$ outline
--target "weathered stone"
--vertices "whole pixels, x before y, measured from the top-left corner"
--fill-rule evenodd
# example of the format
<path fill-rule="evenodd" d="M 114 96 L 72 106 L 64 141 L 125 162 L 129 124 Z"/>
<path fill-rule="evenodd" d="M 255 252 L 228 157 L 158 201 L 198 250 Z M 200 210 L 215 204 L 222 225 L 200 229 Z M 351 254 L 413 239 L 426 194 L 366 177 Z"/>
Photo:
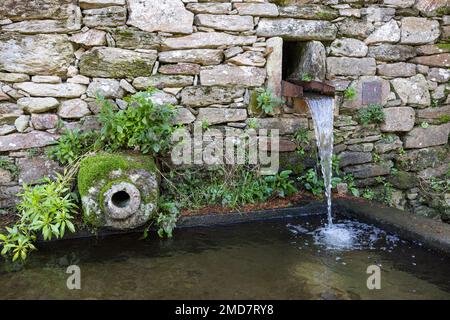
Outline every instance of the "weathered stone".
<path fill-rule="evenodd" d="M 91 113 L 88 107 L 87 103 L 80 99 L 72 99 L 70 100 L 66 100 L 62 102 L 58 110 L 58 114 L 61 118 L 70 119 L 78 119 L 90 114 Z"/>
<path fill-rule="evenodd" d="M 266 71 L 262 68 L 241 66 L 219 65 L 220 66 L 204 67 L 200 73 L 200 80 L 202 85 L 209 86 L 234 86 L 255 87 L 263 86 L 266 76 Z"/>
<path fill-rule="evenodd" d="M 275 129 L 279 130 L 279 135 L 293 134 L 299 129 L 308 129 L 308 122 L 306 118 L 302 118 L 298 117 L 294 118 L 282 118 L 274 117 L 272 118 L 253 118 L 252 121 L 256 122 L 260 128 L 268 129 L 271 130 Z"/>
<path fill-rule="evenodd" d="M 442 145 L 448 143 L 448 137 L 450 133 L 450 123 L 439 125 L 431 125 L 427 128 L 419 127 L 415 128 L 406 135 L 404 140 L 404 144 L 405 148 L 424 148 L 432 146 Z"/>
<path fill-rule="evenodd" d="M 14 125 L 9 125 L 5 124 L 7 125 L 0 125 L 0 136 L 6 135 L 12 133 L 16 131 L 16 129 Z M 0 114 L 0 120 L 2 116 Z"/>
<path fill-rule="evenodd" d="M 18 132 L 23 132 L 27 129 L 29 125 L 30 117 L 29 115 L 21 115 L 15 120 L 14 124 Z"/>
<path fill-rule="evenodd" d="M 274 37 L 278 36 L 288 40 L 302 41 L 313 40 L 335 40 L 337 32 L 337 27 L 330 22 L 326 21 L 304 20 L 289 18 L 276 19 L 262 18 L 259 22 L 257 29 L 257 35 L 263 37 Z"/>
<path fill-rule="evenodd" d="M 57 126 L 59 118 L 56 114 L 32 114 L 31 117 L 31 123 L 34 129 L 39 130 L 46 130 L 55 128 Z"/>
<path fill-rule="evenodd" d="M 29 75 L 21 73 L 8 73 L 0 72 L 0 81 L 9 82 L 20 82 L 29 81 L 30 79 Z"/>
<path fill-rule="evenodd" d="M 17 102 L 19 107 L 21 107 L 25 112 L 32 113 L 39 113 L 48 111 L 56 108 L 59 104 L 58 100 L 54 98 L 35 98 L 23 97 L 25 98 L 20 98 Z"/>
<path fill-rule="evenodd" d="M 415 75 L 416 73 L 416 65 L 411 63 L 399 62 L 397 63 L 385 64 L 381 64 L 377 66 L 377 71 L 378 75 L 382 76 L 391 77 L 410 77 Z"/>
<path fill-rule="evenodd" d="M 61 78 L 57 76 L 32 76 L 31 81 L 37 83 L 61 83 Z"/>
<path fill-rule="evenodd" d="M 163 65 L 159 67 L 158 72 L 162 74 L 170 74 L 189 75 L 196 75 L 200 73 L 200 65 L 196 64 L 186 63 L 179 63 L 177 64 L 171 64 Z"/>
<path fill-rule="evenodd" d="M 159 49 L 162 42 L 161 37 L 155 33 L 151 33 L 131 28 L 119 27 L 121 28 L 115 28 L 110 30 L 112 36 L 114 40 L 116 47 L 127 49 Z"/>
<path fill-rule="evenodd" d="M 67 79 L 67 82 L 70 83 L 84 84 L 88 85 L 90 82 L 90 78 L 89 78 L 85 76 L 79 75 L 75 75 L 74 77 L 70 78 Z"/>
<path fill-rule="evenodd" d="M 380 61 L 390 62 L 399 61 L 405 61 L 415 56 L 416 56 L 415 48 L 410 46 L 402 45 L 385 44 L 381 44 L 381 45 L 369 47 L 368 57 L 373 57 Z"/>
<path fill-rule="evenodd" d="M 282 70 L 281 66 L 283 59 L 283 42 L 282 38 L 278 37 L 270 38 L 266 41 L 267 46 L 267 50 L 271 52 L 267 57 L 266 69 L 267 73 L 267 80 L 266 85 L 267 89 L 271 91 L 275 97 L 281 98 L 281 92 Z"/>
<path fill-rule="evenodd" d="M 197 121 L 201 121 L 206 120 L 210 125 L 213 124 L 223 123 L 237 121 L 244 121 L 247 117 L 247 113 L 246 109 L 219 108 L 211 108 L 207 107 L 198 109 L 199 113 L 197 117 Z M 1 144 L 0 149 L 1 151 Z"/>
<path fill-rule="evenodd" d="M 12 134 L 5 136 L 0 136 L 0 152 L 11 151 L 23 149 L 35 148 L 42 147 L 53 144 L 56 142 L 55 136 L 49 133 L 41 131 L 33 131 L 24 134 L 22 133 L 18 133 Z"/>
<path fill-rule="evenodd" d="M 2 33 L 0 36 L 0 70 L 4 70 L 10 72 L 14 72 L 30 74 L 48 74 L 65 75 L 68 67 L 74 60 L 73 49 L 66 35 L 52 35 L 48 34 L 34 35 L 23 35 Z"/>
<path fill-rule="evenodd" d="M 417 49 L 417 54 L 420 55 L 433 55 L 437 54 L 446 53 L 450 52 L 450 46 L 435 44 L 428 44 L 430 45 L 425 45 L 419 46 L 415 49 Z"/>
<path fill-rule="evenodd" d="M 70 41 L 79 44 L 86 46 L 101 46 L 106 45 L 106 32 L 101 30 L 91 29 L 86 32 L 83 32 L 75 34 L 70 37 Z"/>
<path fill-rule="evenodd" d="M 403 144 L 399 137 L 395 135 L 390 136 L 392 139 L 392 141 L 386 140 L 384 139 L 376 142 L 374 148 L 376 153 L 381 154 L 387 153 L 391 151 L 396 150 L 402 147 L 404 145 Z"/>
<path fill-rule="evenodd" d="M 425 56 L 417 57 L 411 60 L 411 62 L 429 66 L 438 67 L 445 67 L 450 68 L 450 53 L 445 53 L 441 54 L 433 55 L 429 56 Z"/>
<path fill-rule="evenodd" d="M 375 59 L 371 58 L 359 58 L 337 57 L 327 57 L 327 72 L 332 75 L 375 75 L 376 71 L 376 64 Z"/>
<path fill-rule="evenodd" d="M 331 49 L 331 53 L 336 56 L 362 57 L 364 57 L 367 55 L 368 49 L 367 45 L 362 41 L 356 39 L 350 38 L 340 38 L 333 41 L 330 47 Z"/>
<path fill-rule="evenodd" d="M 130 78 L 142 76 L 150 76 L 152 73 L 152 69 L 157 57 L 157 52 L 153 50 L 150 50 L 146 52 L 138 52 L 124 49 L 114 48 L 95 48 L 82 55 L 80 62 L 80 73 L 83 75 L 93 77 L 118 78 Z"/>
<path fill-rule="evenodd" d="M 216 30 L 227 31 L 247 31 L 252 30 L 254 26 L 253 21 L 253 16 L 225 15 L 197 14 L 195 18 L 195 25 L 203 27 L 212 28 Z"/>
<path fill-rule="evenodd" d="M 389 5 L 398 8 L 407 8 L 413 6 L 415 2 L 415 0 L 383 0 L 383 2 L 385 5 Z"/>
<path fill-rule="evenodd" d="M 363 144 L 358 144 L 346 146 L 349 151 L 366 152 L 370 152 L 373 150 L 374 146 L 374 144 L 372 143 L 361 143 Z"/>
<path fill-rule="evenodd" d="M 141 90 L 145 90 L 150 87 L 161 88 L 176 88 L 188 86 L 192 85 L 194 80 L 192 76 L 185 76 L 181 75 L 177 76 L 169 75 L 157 75 L 149 77 L 139 77 L 135 79 L 132 84 L 136 89 Z"/>
<path fill-rule="evenodd" d="M 364 152 L 360 152 L 344 151 L 339 155 L 340 159 L 339 163 L 340 167 L 345 167 L 351 165 L 361 164 L 371 162 L 372 160 L 372 154 L 370 153 Z"/>
<path fill-rule="evenodd" d="M 96 9 L 83 10 L 83 24 L 87 26 L 92 28 L 99 27 L 112 27 L 125 25 L 126 22 L 127 12 L 126 8 L 119 6 L 113 6 L 111 7 Z"/>
<path fill-rule="evenodd" d="M 1 168 L 0 169 L 0 185 L 2 185 L 9 184 L 13 179 L 13 174 L 9 171 L 5 169 Z"/>
<path fill-rule="evenodd" d="M 234 6 L 238 11 L 239 15 L 246 15 L 262 17 L 275 17 L 279 15 L 278 8 L 275 4 L 269 3 L 235 3 Z"/>
<path fill-rule="evenodd" d="M 150 99 L 151 99 L 154 104 L 159 105 L 177 105 L 178 103 L 177 99 L 172 95 L 165 92 L 156 92 L 152 94 Z"/>
<path fill-rule="evenodd" d="M 186 10 L 182 1 L 180 0 L 129 0 L 128 3 L 129 16 L 127 24 L 134 26 L 144 31 L 150 32 L 157 31 L 187 34 L 192 33 L 193 29 L 193 21 L 194 15 L 190 11 Z"/>
<path fill-rule="evenodd" d="M 237 65 L 251 66 L 264 67 L 266 60 L 261 52 L 247 51 L 243 53 L 235 56 L 227 61 L 228 62 Z"/>
<path fill-rule="evenodd" d="M 126 4 L 126 0 L 80 0 L 79 3 L 81 8 L 83 9 L 87 9 L 100 8 L 112 6 L 121 6 Z"/>
<path fill-rule="evenodd" d="M 21 108 L 17 105 L 12 103 L 0 103 L 0 125 L 3 125 L 7 124 L 9 125 L 14 124 L 15 120 L 21 115 L 23 114 L 23 112 Z"/>
<path fill-rule="evenodd" d="M 16 1 L 18 0 L 5 0 L 0 3 L 0 17 L 10 18 L 13 21 L 17 21 L 37 19 L 56 19 L 60 20 L 67 19 L 71 14 L 68 9 L 73 6 L 74 0 L 45 0 L 45 2 L 38 0 Z"/>
<path fill-rule="evenodd" d="M 393 107 L 391 108 L 384 108 L 383 111 L 385 115 L 384 123 L 380 127 L 381 131 L 386 132 L 406 132 L 412 130 L 414 126 L 415 116 L 415 112 L 413 108 L 409 107 Z"/>
<path fill-rule="evenodd" d="M 432 43 L 440 37 L 439 21 L 430 20 L 425 18 L 411 17 L 405 17 L 401 19 L 402 26 L 401 39 L 401 43 L 406 44 L 415 44 L 413 45 Z"/>
<path fill-rule="evenodd" d="M 86 86 L 78 84 L 71 83 L 51 84 L 27 82 L 18 83 L 13 86 L 16 88 L 22 90 L 28 93 L 32 96 L 41 97 L 53 97 L 72 98 L 79 97 L 86 92 Z"/>
<path fill-rule="evenodd" d="M 194 87 L 188 87 L 184 88 L 181 92 L 181 104 L 193 107 L 199 107 L 222 103 L 226 104 L 231 103 L 237 98 L 242 98 L 244 94 L 244 89 L 238 88 L 216 87 L 210 87 L 196 86 Z"/>
<path fill-rule="evenodd" d="M 3 88 L 0 88 L 0 101 L 9 100 L 12 98 L 4 92 L 3 93 Z"/>
<path fill-rule="evenodd" d="M 188 36 L 168 38 L 163 41 L 163 45 L 164 49 L 168 50 L 189 49 L 201 49 L 216 48 L 224 46 L 238 46 L 251 45 L 256 42 L 257 38 L 256 36 L 240 36 L 232 35 L 224 33 L 216 32 L 198 32 Z"/>
<path fill-rule="evenodd" d="M 437 120 L 442 117 L 448 115 L 450 115 L 450 105 L 444 105 L 446 106 L 438 107 L 432 107 L 424 109 L 417 110 L 417 120 L 421 121 L 430 120 Z"/>
<path fill-rule="evenodd" d="M 397 43 L 400 39 L 400 28 L 395 20 L 391 20 L 378 28 L 372 33 L 370 35 L 365 41 L 366 44 L 385 43 Z"/>
<path fill-rule="evenodd" d="M 177 113 L 175 118 L 173 121 L 174 124 L 188 124 L 194 122 L 196 118 L 195 117 L 187 108 L 183 108 L 181 107 L 176 109 Z"/>
<path fill-rule="evenodd" d="M 232 8 L 232 4 L 230 3 L 188 3 L 185 8 L 192 12 L 198 14 L 198 13 L 215 14 L 226 14 L 230 12 Z"/>
<path fill-rule="evenodd" d="M 216 65 L 221 63 L 223 59 L 223 54 L 222 50 L 212 49 L 193 49 L 189 50 L 183 50 L 165 51 L 159 53 L 159 61 L 167 63 L 193 63 L 203 65 Z"/>
<path fill-rule="evenodd" d="M 5 208 L 13 208 L 15 209 L 17 204 L 21 201 L 19 199 L 16 195 L 22 192 L 23 192 L 23 188 L 20 186 L 0 186 L 0 207 Z"/>
<path fill-rule="evenodd" d="M 420 106 L 429 106 L 431 101 L 430 100 L 430 94 L 428 90 L 428 84 L 425 78 L 421 73 L 417 75 L 409 78 L 400 78 L 391 80 L 391 84 L 393 85 L 395 91 L 405 105 L 406 104 Z"/>
<path fill-rule="evenodd" d="M 321 42 L 317 41 L 310 41 L 305 44 L 298 46 L 296 45 L 293 49 L 298 60 L 293 63 L 288 67 L 287 71 L 288 79 L 301 79 L 305 75 L 309 75 L 313 80 L 322 81 L 325 79 L 326 71 L 326 50 L 324 46 Z"/>
<path fill-rule="evenodd" d="M 420 11 L 423 15 L 428 16 L 434 16 L 443 11 L 449 13 L 450 9 L 448 9 L 449 4 L 447 0 L 417 0 L 414 7 Z"/>
<path fill-rule="evenodd" d="M 348 18 L 338 23 L 339 28 L 338 35 L 343 37 L 356 38 L 363 40 L 369 36 L 374 30 L 373 23 L 366 20 L 362 20 L 353 18 Z"/>
<path fill-rule="evenodd" d="M 324 5 L 312 4 L 302 4 L 304 5 L 299 5 L 283 6 L 279 8 L 279 13 L 281 17 L 298 18 L 302 19 L 321 20 L 333 20 L 339 16 L 339 12 L 336 10 L 331 8 Z"/>
<path fill-rule="evenodd" d="M 375 5 L 373 6 L 367 6 L 369 7 L 362 9 L 363 12 L 366 16 L 367 21 L 372 22 L 378 23 L 383 22 L 387 22 L 391 20 L 395 15 L 396 11 L 394 8 L 388 8 L 376 6 Z"/>
<path fill-rule="evenodd" d="M 424 170 L 431 167 L 434 168 L 438 167 L 445 163 L 448 163 L 448 156 L 446 150 L 444 146 L 440 146 L 438 147 L 434 147 L 418 149 L 407 150 L 405 155 L 402 155 L 397 164 L 397 165 L 400 170 L 411 171 L 419 171 Z"/>
<path fill-rule="evenodd" d="M 92 97 L 94 98 L 98 95 L 107 98 L 122 98 L 124 94 L 124 90 L 121 87 L 119 81 L 114 79 L 110 79 L 94 78 L 88 87 L 86 93 L 88 97 Z"/>
<path fill-rule="evenodd" d="M 356 110 L 366 105 L 375 103 L 384 106 L 388 102 L 390 91 L 390 85 L 389 81 L 377 76 L 362 76 L 357 80 L 353 81 L 349 86 L 355 89 L 355 95 L 353 99 L 345 99 L 342 104 L 342 109 L 352 110 Z M 378 101 L 371 101 L 365 98 L 366 93 L 364 89 L 367 86 L 373 84 L 377 85 L 380 89 L 377 94 Z"/>
<path fill-rule="evenodd" d="M 378 164 L 364 164 L 346 167 L 344 170 L 346 173 L 350 173 L 356 178 L 367 178 L 386 175 L 390 174 L 391 169 L 393 165 L 392 161 L 388 161 Z"/>

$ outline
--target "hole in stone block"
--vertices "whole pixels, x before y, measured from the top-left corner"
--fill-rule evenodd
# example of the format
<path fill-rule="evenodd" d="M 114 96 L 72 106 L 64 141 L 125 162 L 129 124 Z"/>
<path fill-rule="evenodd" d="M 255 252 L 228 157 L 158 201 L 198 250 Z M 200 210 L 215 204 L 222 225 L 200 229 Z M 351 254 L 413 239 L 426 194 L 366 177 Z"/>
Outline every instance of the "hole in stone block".
<path fill-rule="evenodd" d="M 125 191 L 119 191 L 115 193 L 114 193 L 111 198 L 111 201 L 113 205 L 120 208 L 124 208 L 128 206 L 130 202 L 131 198 L 129 194 Z"/>

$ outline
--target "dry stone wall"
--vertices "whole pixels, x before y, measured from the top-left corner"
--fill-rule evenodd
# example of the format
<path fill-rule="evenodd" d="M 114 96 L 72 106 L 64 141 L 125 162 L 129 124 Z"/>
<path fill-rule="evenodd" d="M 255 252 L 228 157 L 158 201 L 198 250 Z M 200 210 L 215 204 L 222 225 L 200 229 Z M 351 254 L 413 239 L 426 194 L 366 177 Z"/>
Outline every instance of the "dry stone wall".
<path fill-rule="evenodd" d="M 63 128 L 97 129 L 95 94 L 99 92 L 121 108 L 124 96 L 152 86 L 162 89 L 158 96 L 159 101 L 171 103 L 179 107 L 178 122 L 189 126 L 196 121 L 206 120 L 215 127 L 235 133 L 244 130 L 250 118 L 254 117 L 254 89 L 266 86 L 279 95 L 282 73 L 283 57 L 298 43 L 301 48 L 297 57 L 302 60 L 293 72 L 297 77 L 307 73 L 318 80 L 326 80 L 337 88 L 335 150 L 341 157 L 343 170 L 354 175 L 360 187 L 377 186 L 377 176 L 385 176 L 394 186 L 394 205 L 422 214 L 432 216 L 438 213 L 429 200 L 420 195 L 419 177 L 442 176 L 448 169 L 449 163 L 450 99 L 448 95 L 450 74 L 450 20 L 448 0 L 310 0 L 281 0 L 270 2 L 262 0 L 80 0 L 2 0 L 0 4 L 0 152 L 11 159 L 19 169 L 17 175 L 0 168 L 0 208 L 14 205 L 14 197 L 23 182 L 32 183 L 61 169 L 38 150 L 55 142 Z M 281 107 L 275 116 L 256 119 L 262 128 L 280 128 L 283 136 L 280 146 L 285 166 L 296 161 L 292 136 L 298 128 L 312 129 L 312 123 L 303 103 Z M 371 101 L 382 105 L 386 118 L 382 126 L 360 126 L 356 112 Z M 343 91 L 352 86 L 357 94 L 353 99 L 346 99 Z M 377 95 L 370 96 L 371 87 Z M 450 201 L 450 195 L 446 195 L 447 206 Z"/>

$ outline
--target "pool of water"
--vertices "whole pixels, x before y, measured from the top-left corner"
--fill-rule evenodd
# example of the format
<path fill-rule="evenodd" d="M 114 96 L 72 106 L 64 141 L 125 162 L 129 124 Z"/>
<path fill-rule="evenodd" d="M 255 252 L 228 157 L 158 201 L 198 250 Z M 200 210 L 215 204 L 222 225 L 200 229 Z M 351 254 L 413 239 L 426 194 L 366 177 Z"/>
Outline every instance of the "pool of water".
<path fill-rule="evenodd" d="M 336 223 L 350 232 L 351 243 L 335 246 L 326 233 L 318 229 L 327 221 L 325 216 L 310 216 L 301 218 L 255 222 L 225 226 L 179 229 L 172 240 L 160 240 L 156 238 L 138 240 L 140 234 L 132 234 L 95 239 L 63 241 L 42 246 L 31 255 L 26 265 L 20 266 L 0 261 L 0 299 L 81 299 L 292 299 L 450 299 L 450 259 L 443 255 L 426 249 L 419 244 L 405 241 L 376 228 L 353 221 L 337 219 Z M 81 290 L 68 290 L 66 268 L 73 264 L 79 265 L 81 272 Z M 381 289 L 368 290 L 366 269 L 371 265 L 378 265 L 381 269 Z"/>

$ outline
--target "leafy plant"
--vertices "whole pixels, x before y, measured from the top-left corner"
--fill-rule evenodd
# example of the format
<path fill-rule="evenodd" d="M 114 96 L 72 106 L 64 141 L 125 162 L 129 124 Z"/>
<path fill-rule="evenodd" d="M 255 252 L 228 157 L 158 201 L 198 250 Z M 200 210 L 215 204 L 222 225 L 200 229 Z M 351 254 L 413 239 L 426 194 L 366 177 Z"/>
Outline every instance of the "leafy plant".
<path fill-rule="evenodd" d="M 362 196 L 363 198 L 370 201 L 374 200 L 375 196 L 375 192 L 372 190 L 368 188 L 367 188 L 363 191 Z"/>
<path fill-rule="evenodd" d="M 332 157 L 332 171 L 337 175 L 341 174 L 340 173 L 340 156 L 333 154 Z"/>
<path fill-rule="evenodd" d="M 378 153 L 374 152 L 372 152 L 372 158 L 374 163 L 378 163 L 382 162 L 382 158 L 381 157 Z"/>
<path fill-rule="evenodd" d="M 353 87 L 348 87 L 344 92 L 344 98 L 348 100 L 353 100 L 356 96 L 356 89 Z"/>
<path fill-rule="evenodd" d="M 97 132 L 93 131 L 81 132 L 77 129 L 73 130 L 66 130 L 63 134 L 59 139 L 57 144 L 50 149 L 49 148 L 48 155 L 49 157 L 58 161 L 62 164 L 71 164 L 76 160 L 82 155 L 93 149 L 99 136 Z"/>
<path fill-rule="evenodd" d="M 283 170 L 279 174 L 265 177 L 265 181 L 267 182 L 269 187 L 271 191 L 276 193 L 279 197 L 283 198 L 288 195 L 290 195 L 298 191 L 294 184 L 292 180 L 290 180 L 290 176 L 293 172 L 290 170 Z"/>
<path fill-rule="evenodd" d="M 273 96 L 272 92 L 270 90 L 266 89 L 264 90 L 260 90 L 257 99 L 257 108 L 261 110 L 266 114 L 271 114 L 274 112 L 274 108 L 283 104 L 285 102 L 284 101 Z"/>
<path fill-rule="evenodd" d="M 301 182 L 305 189 L 311 192 L 316 196 L 317 196 L 321 195 L 324 191 L 324 180 L 318 177 L 318 175 L 315 169 L 311 168 L 306 173 L 306 174 L 298 178 L 299 182 Z"/>
<path fill-rule="evenodd" d="M 13 179 L 17 178 L 18 174 L 19 171 L 17 166 L 7 157 L 0 157 L 0 168 L 6 170 L 10 172 Z"/>
<path fill-rule="evenodd" d="M 450 122 L 450 115 L 443 115 L 439 117 L 438 120 L 440 124 L 442 124 Z"/>
<path fill-rule="evenodd" d="M 159 200 L 158 209 L 158 213 L 156 219 L 156 224 L 158 228 L 157 234 L 162 238 L 166 235 L 170 239 L 173 235 L 173 231 L 176 226 L 176 223 L 179 217 L 180 213 L 179 209 L 175 202 L 168 201 L 163 197 Z"/>
<path fill-rule="evenodd" d="M 205 130 L 209 129 L 210 126 L 208 121 L 207 119 L 203 119 L 201 122 L 201 126 L 203 130 Z"/>
<path fill-rule="evenodd" d="M 349 174 L 346 174 L 343 178 L 344 182 L 346 182 L 349 190 L 353 196 L 358 197 L 360 196 L 360 193 L 358 189 L 355 184 L 353 175 Z"/>
<path fill-rule="evenodd" d="M 372 123 L 381 123 L 384 121 L 385 117 L 382 106 L 381 106 L 377 104 L 372 104 L 367 107 L 359 110 L 358 112 L 358 116 L 360 121 L 363 125 L 368 125 Z"/>
<path fill-rule="evenodd" d="M 308 130 L 304 128 L 299 128 L 294 134 L 294 140 L 297 144 L 296 152 L 301 156 L 304 156 L 305 154 L 305 146 L 309 144 L 309 141 Z"/>
<path fill-rule="evenodd" d="M 301 81 L 308 82 L 312 81 L 313 79 L 313 78 L 310 74 L 306 73 L 303 73 L 301 76 Z"/>
<path fill-rule="evenodd" d="M 154 104 L 151 98 L 156 90 L 150 89 L 147 91 L 139 92 L 125 99 L 128 105 L 126 109 L 115 112 L 109 102 L 102 97 L 98 97 L 99 102 L 102 106 L 99 118 L 103 126 L 101 132 L 101 140 L 110 150 L 114 151 L 122 148 L 126 148 L 138 150 L 145 154 L 150 152 L 156 154 L 167 150 L 170 145 L 170 138 L 176 127 L 172 124 L 177 112 L 174 107 L 170 105 L 158 105 Z"/>

